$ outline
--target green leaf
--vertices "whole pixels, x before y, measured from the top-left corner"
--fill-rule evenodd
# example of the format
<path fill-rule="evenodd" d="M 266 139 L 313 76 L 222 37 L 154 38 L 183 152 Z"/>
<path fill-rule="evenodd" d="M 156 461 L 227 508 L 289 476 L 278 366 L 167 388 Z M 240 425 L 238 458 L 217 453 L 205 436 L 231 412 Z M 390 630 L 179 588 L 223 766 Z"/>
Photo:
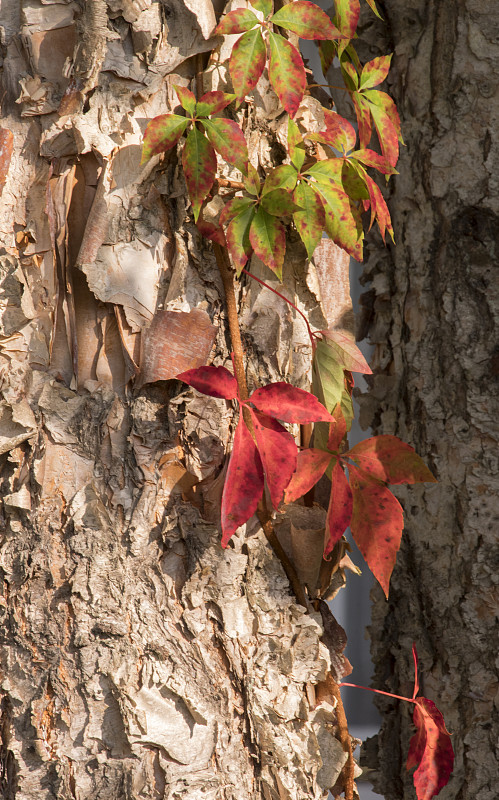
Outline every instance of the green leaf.
<path fill-rule="evenodd" d="M 344 160 L 341 158 L 332 158 L 318 162 L 308 169 L 305 174 L 313 178 L 322 185 L 341 186 L 342 184 L 342 172 Z"/>
<path fill-rule="evenodd" d="M 297 124 L 290 117 L 288 121 L 288 151 L 292 164 L 297 168 L 295 169 L 300 170 L 306 158 L 306 152 L 304 143 Z"/>
<path fill-rule="evenodd" d="M 263 187 L 262 196 L 276 189 L 285 189 L 290 191 L 295 187 L 297 180 L 297 170 L 291 165 L 280 165 L 268 173 Z"/>
<path fill-rule="evenodd" d="M 235 217 L 241 214 L 251 206 L 254 206 L 255 202 L 252 198 L 242 197 L 235 197 L 226 204 L 222 210 L 219 220 L 221 225 L 226 225 Z"/>
<path fill-rule="evenodd" d="M 179 98 L 180 102 L 182 106 L 188 113 L 191 117 L 194 116 L 196 107 L 196 97 L 188 88 L 180 86 L 174 85 L 173 89 L 174 88 Z"/>
<path fill-rule="evenodd" d="M 360 89 L 369 89 L 383 82 L 387 76 L 389 71 L 392 55 L 388 55 L 375 58 L 364 65 L 360 78 Z"/>
<path fill-rule="evenodd" d="M 220 91 L 210 91 L 203 95 L 197 103 L 196 106 L 196 117 L 204 117 L 218 113 L 225 108 L 235 99 L 236 95 L 222 92 Z"/>
<path fill-rule="evenodd" d="M 260 22 L 256 16 L 250 9 L 238 8 L 230 12 L 223 18 L 214 31 L 214 35 L 226 35 L 242 33 L 251 29 Z"/>
<path fill-rule="evenodd" d="M 370 108 L 370 105 L 364 95 L 358 92 L 354 92 L 350 95 L 352 100 L 357 119 L 360 147 L 365 148 L 369 143 L 371 138 L 372 128 Z"/>
<path fill-rule="evenodd" d="M 259 196 L 261 187 L 260 179 L 257 171 L 250 162 L 248 164 L 247 173 L 244 179 L 244 185 L 247 191 L 251 194 L 255 196 Z"/>
<path fill-rule="evenodd" d="M 346 387 L 344 370 L 337 357 L 336 353 L 325 340 L 318 340 L 312 364 L 312 392 L 331 414 L 339 403 L 339 405 L 346 424 L 346 431 L 350 430 L 353 419 L 353 406 L 350 394 Z M 327 450 L 329 435 L 329 425 L 322 423 L 317 423 L 314 428 L 314 447 Z M 330 467 L 328 473 L 330 477 Z"/>
<path fill-rule="evenodd" d="M 352 372 L 358 372 L 364 374 L 372 374 L 372 371 L 366 361 L 362 353 L 355 342 L 355 337 L 350 333 L 344 330 L 328 329 L 321 332 L 329 348 L 330 348 L 332 357 L 336 359 L 343 369 Z"/>
<path fill-rule="evenodd" d="M 286 5 L 273 15 L 270 22 L 298 34 L 300 38 L 312 40 L 328 40 L 342 36 L 335 27 L 325 12 L 316 5 L 306 0 L 295 0 L 295 2 Z"/>
<path fill-rule="evenodd" d="M 251 244 L 255 253 L 260 259 L 264 263 L 281 279 L 285 252 L 285 229 L 281 222 L 274 216 L 267 213 L 264 208 L 260 207 L 254 217 L 250 230 L 249 236 Z"/>
<path fill-rule="evenodd" d="M 326 186 L 322 184 L 317 184 L 317 188 L 313 187 L 323 197 L 326 221 L 326 230 L 329 237 L 358 261 L 362 261 L 363 255 L 362 250 L 363 230 L 359 211 L 351 202 L 348 196 L 343 189 L 337 186 Z"/>
<path fill-rule="evenodd" d="M 351 200 L 369 200 L 369 193 L 365 184 L 365 181 L 359 175 L 352 162 L 345 159 L 342 171 L 342 180 L 344 190 Z"/>
<path fill-rule="evenodd" d="M 273 4 L 271 0 L 250 0 L 251 4 L 255 9 L 263 14 L 265 18 L 272 13 Z"/>
<path fill-rule="evenodd" d="M 346 46 L 349 40 L 353 38 L 358 24 L 360 13 L 360 0 L 335 0 L 335 22 L 342 35 L 346 37 L 347 42 L 340 42 L 339 55 Z"/>
<path fill-rule="evenodd" d="M 281 216 L 289 216 L 302 208 L 294 202 L 290 193 L 284 189 L 279 188 L 262 195 L 261 205 L 269 214 L 280 217 Z"/>
<path fill-rule="evenodd" d="M 346 59 L 346 55 L 343 53 L 340 66 L 348 89 L 357 89 L 359 84 L 359 79 L 358 74 L 354 66 Z M 351 83 L 351 86 L 348 84 Z"/>
<path fill-rule="evenodd" d="M 216 118 L 214 119 L 203 119 L 202 123 L 204 127 L 209 140 L 213 146 L 224 159 L 227 163 L 235 165 L 241 172 L 245 173 L 248 166 L 248 155 L 246 141 L 242 132 L 236 122 L 228 119 Z"/>
<path fill-rule="evenodd" d="M 235 269 L 238 277 L 247 262 L 252 249 L 249 237 L 249 233 L 251 224 L 256 212 L 254 204 L 232 219 L 227 228 L 226 235 L 227 244 L 232 260 Z"/>
<path fill-rule="evenodd" d="M 300 236 L 306 248 L 309 259 L 311 259 L 315 250 L 321 239 L 325 224 L 325 217 L 323 205 L 320 199 L 307 183 L 301 182 L 294 191 L 293 198 L 296 204 L 301 206 L 302 210 L 298 211 L 293 214 L 293 220 Z"/>
<path fill-rule="evenodd" d="M 336 43 L 329 41 L 319 41 L 319 52 L 322 71 L 325 77 L 326 74 L 333 62 L 337 54 L 337 47 Z"/>
<path fill-rule="evenodd" d="M 359 163 L 356 168 L 362 176 L 366 184 L 369 194 L 371 209 L 371 215 L 370 228 L 376 216 L 383 241 L 385 241 L 385 233 L 387 230 L 394 242 L 394 234 L 389 211 L 380 189 L 370 176 L 364 170 Z"/>
<path fill-rule="evenodd" d="M 375 0 L 366 0 L 369 6 L 375 14 L 379 19 L 383 19 L 382 15 L 379 12 L 376 6 Z"/>
<path fill-rule="evenodd" d="M 141 163 L 144 163 L 154 155 L 164 152 L 174 147 L 187 127 L 192 122 L 188 118 L 172 114 L 160 115 L 152 119 L 148 124 L 145 131 Z"/>
<path fill-rule="evenodd" d="M 302 58 L 297 48 L 280 35 L 269 32 L 270 54 L 269 75 L 270 81 L 279 98 L 281 103 L 290 116 L 294 116 L 302 100 L 306 86 L 306 76 Z"/>
<path fill-rule="evenodd" d="M 383 155 L 388 163 L 394 166 L 397 162 L 399 154 L 399 149 L 398 142 L 401 138 L 400 123 L 397 110 L 392 100 L 383 92 L 376 90 L 367 90 L 363 93 L 365 98 L 369 100 L 369 109 L 373 119 Z M 375 98 L 376 102 L 371 101 L 371 97 Z"/>
<path fill-rule="evenodd" d="M 264 69 L 266 58 L 266 50 L 264 41 L 262 37 L 260 28 L 256 28 L 242 35 L 234 46 L 229 61 L 229 67 L 233 85 L 237 98 L 238 103 L 242 102 L 244 98 L 256 85 Z"/>
<path fill-rule="evenodd" d="M 187 186 L 193 209 L 195 222 L 197 221 L 202 205 L 212 186 L 215 178 L 217 163 L 215 151 L 209 141 L 193 126 L 187 137 L 182 156 L 183 168 Z"/>

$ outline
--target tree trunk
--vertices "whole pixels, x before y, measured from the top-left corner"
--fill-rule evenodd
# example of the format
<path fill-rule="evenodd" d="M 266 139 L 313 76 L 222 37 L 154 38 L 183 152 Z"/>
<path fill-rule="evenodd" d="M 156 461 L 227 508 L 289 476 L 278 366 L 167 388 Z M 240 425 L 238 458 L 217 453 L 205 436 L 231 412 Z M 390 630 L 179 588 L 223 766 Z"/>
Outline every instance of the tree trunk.
<path fill-rule="evenodd" d="M 1 689 L 0 784 L 3 798 L 29 799 L 218 798 L 299 800 L 325 798 L 345 764 L 332 696 L 315 694 L 345 642 L 326 645 L 321 617 L 296 603 L 284 572 L 254 519 L 222 551 L 218 521 L 226 451 L 230 448 L 234 412 L 226 402 L 199 395 L 172 378 L 185 368 L 207 362 L 231 365 L 222 285 L 213 252 L 194 226 L 176 151 L 140 166 L 142 133 L 148 120 L 177 106 L 174 84 L 188 85 L 203 61 L 205 90 L 225 88 L 227 52 L 211 36 L 220 7 L 209 0 L 178 0 L 173 4 L 124 0 L 29 4 L 5 3 L 2 42 L 4 60 L 0 174 L 2 180 L 1 331 L 2 396 L 0 418 L 2 525 L 0 536 L 0 685 Z M 311 354 L 303 321 L 267 289 L 242 281 L 239 297 L 250 387 L 278 378 L 308 387 Z M 244 114 L 252 164 L 267 166 L 285 155 L 279 139 L 286 123 L 275 98 L 262 79 L 256 101 Z M 320 303 L 320 279 L 299 242 L 289 240 L 286 264 L 287 290 L 319 329 L 332 321 Z M 310 121 L 320 112 L 308 97 Z M 253 259 L 252 270 L 264 275 L 264 267 Z"/>
<path fill-rule="evenodd" d="M 387 604 L 376 588 L 371 637 L 377 687 L 404 694 L 412 683 L 411 644 L 415 641 L 421 660 L 422 694 L 438 702 L 452 736 L 457 758 L 452 779 L 439 795 L 444 800 L 493 800 L 497 795 L 497 739 L 498 735 L 497 674 L 498 633 L 497 544 L 497 418 L 498 334 L 499 294 L 492 276 L 499 243 L 498 134 L 499 7 L 491 0 L 385 1 L 381 6 L 386 23 L 374 23 L 366 17 L 361 39 L 369 38 L 370 49 L 361 53 L 365 58 L 394 50 L 390 90 L 400 110 L 405 143 L 390 201 L 397 246 L 372 245 L 363 278 L 372 285 L 364 298 L 365 323 L 375 347 L 373 388 L 362 400 L 361 422 L 379 433 L 392 433 L 413 444 L 434 471 L 439 484 L 399 491 L 405 510 L 405 530 Z M 378 790 L 389 800 L 415 796 L 404 764 L 411 729 L 408 712 L 402 718 L 400 704 L 381 699 L 378 704 L 385 718 L 377 744 Z"/>

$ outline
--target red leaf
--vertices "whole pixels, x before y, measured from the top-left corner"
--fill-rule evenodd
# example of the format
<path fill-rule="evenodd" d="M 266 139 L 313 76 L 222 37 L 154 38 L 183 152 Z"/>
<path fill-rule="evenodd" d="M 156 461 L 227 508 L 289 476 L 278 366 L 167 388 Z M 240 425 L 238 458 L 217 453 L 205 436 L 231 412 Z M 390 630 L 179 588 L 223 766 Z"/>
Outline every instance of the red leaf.
<path fill-rule="evenodd" d="M 196 105 L 196 116 L 203 117 L 218 113 L 225 108 L 235 99 L 235 95 L 226 93 L 219 91 L 210 91 L 203 95 Z"/>
<path fill-rule="evenodd" d="M 338 451 L 347 431 L 346 421 L 341 409 L 340 403 L 338 403 L 333 411 L 333 421 L 330 427 L 327 448 L 332 452 L 336 452 Z"/>
<path fill-rule="evenodd" d="M 301 206 L 301 210 L 294 213 L 293 218 L 296 228 L 306 248 L 309 259 L 311 259 L 315 250 L 321 239 L 325 224 L 325 215 L 323 205 L 318 195 L 310 188 L 308 184 L 302 181 L 295 189 L 293 195 L 293 199 L 298 206 Z"/>
<path fill-rule="evenodd" d="M 375 58 L 364 65 L 360 78 L 360 89 L 366 89 L 371 88 L 383 82 L 388 74 L 392 55 L 388 55 Z"/>
<path fill-rule="evenodd" d="M 306 85 L 306 76 L 303 61 L 298 49 L 282 36 L 269 32 L 270 53 L 269 76 L 272 85 L 278 96 L 281 103 L 290 116 L 294 116 L 302 100 Z"/>
<path fill-rule="evenodd" d="M 199 217 L 196 224 L 197 228 L 204 237 L 219 244 L 223 247 L 227 247 L 227 244 L 224 233 L 222 228 L 211 222 L 206 221 L 201 217 Z"/>
<path fill-rule="evenodd" d="M 229 12 L 216 27 L 213 35 L 227 35 L 241 33 L 249 30 L 260 22 L 254 13 L 248 9 L 240 8 Z"/>
<path fill-rule="evenodd" d="M 314 40 L 327 40 L 341 37 L 340 33 L 332 24 L 330 19 L 325 12 L 316 5 L 306 0 L 296 0 L 293 3 L 286 5 L 273 15 L 270 22 L 298 34 L 299 38 Z"/>
<path fill-rule="evenodd" d="M 241 413 L 235 433 L 232 453 L 230 459 L 223 489 L 221 512 L 222 536 L 222 547 L 226 546 L 236 529 L 247 521 L 255 512 L 263 491 L 264 483 L 262 463 L 252 437 L 245 424 Z"/>
<path fill-rule="evenodd" d="M 249 207 L 254 206 L 254 200 L 246 197 L 235 197 L 230 200 L 225 205 L 220 214 L 220 224 L 225 225 L 229 223 L 233 219 L 248 209 Z"/>
<path fill-rule="evenodd" d="M 374 218 L 376 216 L 383 241 L 385 241 L 385 233 L 387 230 L 394 242 L 394 234 L 389 211 L 380 189 L 370 176 L 365 173 L 365 181 L 369 192 L 371 207 L 371 226 Z"/>
<path fill-rule="evenodd" d="M 277 508 L 281 502 L 285 488 L 287 487 L 296 468 L 297 454 L 297 448 L 293 437 L 284 427 L 271 417 L 254 410 L 250 409 L 251 416 L 255 432 L 256 442 L 263 466 L 273 506 Z"/>
<path fill-rule="evenodd" d="M 353 149 L 355 146 L 357 136 L 355 130 L 350 122 L 335 112 L 324 109 L 324 117 L 327 133 L 331 142 L 336 149 L 347 152 Z"/>
<path fill-rule="evenodd" d="M 229 62 L 230 73 L 234 89 L 239 104 L 244 98 L 256 85 L 264 69 L 266 58 L 266 50 L 260 28 L 256 28 L 244 34 L 234 45 Z"/>
<path fill-rule="evenodd" d="M 354 460 L 359 469 L 366 476 L 388 483 L 394 484 L 428 482 L 437 482 L 435 478 L 419 456 L 415 453 L 414 448 L 392 435 L 381 435 L 366 439 L 353 447 L 346 455 Z"/>
<path fill-rule="evenodd" d="M 403 511 L 399 503 L 386 486 L 373 481 L 368 478 L 354 466 L 349 465 L 350 483 L 353 495 L 353 512 L 350 526 L 354 539 L 371 571 L 380 584 L 387 598 L 390 578 L 396 561 L 396 556 L 399 549 L 403 527 Z"/>
<path fill-rule="evenodd" d="M 237 382 L 235 378 L 225 367 L 206 366 L 188 370 L 177 375 L 177 379 L 182 381 L 190 385 L 201 393 L 214 397 L 230 400 L 237 398 L 238 394 Z"/>
<path fill-rule="evenodd" d="M 164 152 L 174 147 L 189 124 L 192 124 L 190 119 L 182 116 L 171 114 L 165 114 L 153 118 L 148 124 L 145 131 L 141 163 L 143 163 L 154 155 Z"/>
<path fill-rule="evenodd" d="M 301 424 L 324 421 L 330 422 L 332 418 L 330 414 L 314 395 L 284 382 L 275 382 L 258 389 L 253 392 L 249 399 L 260 411 L 287 422 L 293 422 Z"/>
<path fill-rule="evenodd" d="M 381 155 L 370 149 L 361 149 L 351 153 L 351 157 L 367 166 L 373 167 L 383 174 L 393 175 L 394 174 L 398 174 L 394 167 L 387 163 Z"/>
<path fill-rule="evenodd" d="M 196 98 L 194 94 L 188 88 L 176 85 L 172 88 L 174 88 L 179 98 L 181 104 L 183 108 L 187 111 L 190 116 L 194 116 L 196 108 Z"/>
<path fill-rule="evenodd" d="M 215 178 L 217 163 L 215 151 L 210 143 L 194 126 L 187 136 L 182 155 L 184 174 L 194 214 L 194 220 L 197 221 L 203 202 L 212 187 Z"/>
<path fill-rule="evenodd" d="M 342 330 L 328 329 L 321 332 L 330 348 L 335 352 L 337 359 L 344 369 L 363 374 L 372 374 L 372 371 L 366 361 L 362 353 L 356 344 L 354 335 Z"/>
<path fill-rule="evenodd" d="M 358 124 L 359 140 L 361 148 L 366 148 L 370 141 L 372 133 L 372 128 L 370 106 L 362 94 L 354 91 L 351 96 L 357 119 Z"/>
<path fill-rule="evenodd" d="M 342 188 L 332 185 L 328 187 L 318 182 L 317 189 L 323 199 L 326 221 L 326 230 L 330 238 L 358 261 L 362 261 L 362 247 L 363 233 L 360 215 L 358 211 Z"/>
<path fill-rule="evenodd" d="M 249 232 L 249 240 L 256 254 L 269 268 L 275 272 L 280 280 L 282 276 L 282 267 L 284 260 L 286 243 L 284 226 L 276 217 L 269 214 L 261 206 L 254 217 Z"/>
<path fill-rule="evenodd" d="M 341 538 L 352 519 L 353 500 L 352 491 L 339 459 L 335 461 L 332 472 L 332 480 L 330 500 L 327 516 L 326 525 L 326 536 L 324 552 L 325 559 L 333 549 L 335 545 Z"/>
<path fill-rule="evenodd" d="M 382 152 L 387 162 L 395 167 L 399 156 L 399 147 L 398 143 L 399 135 L 396 126 L 384 109 L 374 103 L 370 103 L 370 111 L 373 118 Z M 369 94 L 384 94 L 381 92 L 376 92 L 372 90 L 365 94 L 366 98 Z"/>
<path fill-rule="evenodd" d="M 413 778 L 418 800 L 431 800 L 447 784 L 453 768 L 454 756 L 450 736 L 445 726 L 444 718 L 433 702 L 423 697 L 418 697 L 416 701 L 413 718 L 417 731 L 411 739 L 406 766 L 408 770 L 417 765 Z"/>
<path fill-rule="evenodd" d="M 285 491 L 285 502 L 290 503 L 294 502 L 306 494 L 320 479 L 328 467 L 332 457 L 330 453 L 316 448 L 309 448 L 298 453 L 296 470 L 291 479 Z"/>
<path fill-rule="evenodd" d="M 244 135 L 237 123 L 228 119 L 216 118 L 214 119 L 203 119 L 202 123 L 206 131 L 208 138 L 215 149 L 217 150 L 227 163 L 234 165 L 242 172 L 246 172 L 248 163 L 248 154 L 246 142 Z"/>

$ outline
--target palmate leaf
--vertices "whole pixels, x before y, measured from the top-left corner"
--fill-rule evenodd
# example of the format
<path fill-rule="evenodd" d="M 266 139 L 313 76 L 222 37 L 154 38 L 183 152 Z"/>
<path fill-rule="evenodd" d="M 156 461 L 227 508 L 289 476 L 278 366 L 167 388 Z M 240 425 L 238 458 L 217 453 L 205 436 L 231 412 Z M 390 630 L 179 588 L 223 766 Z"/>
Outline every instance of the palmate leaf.
<path fill-rule="evenodd" d="M 315 4 L 306 0 L 295 0 L 295 2 L 286 5 L 273 15 L 270 22 L 298 34 L 299 38 L 314 40 L 328 40 L 341 37 L 340 33 L 331 22 L 327 14 Z"/>
<path fill-rule="evenodd" d="M 290 117 L 288 121 L 288 129 L 287 142 L 288 152 L 292 163 L 297 170 L 300 170 L 306 158 L 306 152 L 304 143 L 297 124 Z"/>
<path fill-rule="evenodd" d="M 206 117 L 210 115 L 218 113 L 224 109 L 235 99 L 235 95 L 231 93 L 226 93 L 218 90 L 205 93 L 196 104 L 196 117 Z"/>
<path fill-rule="evenodd" d="M 235 121 L 219 118 L 213 119 L 203 119 L 202 123 L 205 129 L 207 137 L 213 146 L 220 154 L 226 162 L 235 166 L 243 173 L 247 172 L 248 160 L 248 154 L 246 141 L 240 128 Z"/>
<path fill-rule="evenodd" d="M 305 174 L 312 178 L 320 184 L 327 186 L 335 186 L 342 187 L 342 175 L 344 162 L 344 158 L 332 158 L 320 161 L 310 167 Z"/>
<path fill-rule="evenodd" d="M 350 524 L 352 518 L 353 508 L 353 494 L 340 460 L 335 458 L 331 478 L 331 492 L 326 521 L 326 535 L 324 551 L 324 559 L 332 552 L 334 547 L 341 538 Z"/>
<path fill-rule="evenodd" d="M 413 780 L 418 800 L 432 800 L 448 782 L 454 765 L 454 754 L 450 736 L 446 728 L 444 719 L 441 713 L 432 701 L 423 697 L 417 697 L 414 709 L 413 720 L 417 730 L 411 740 L 406 766 L 408 770 L 417 767 L 413 776 Z"/>
<path fill-rule="evenodd" d="M 210 143 L 202 133 L 194 126 L 187 136 L 182 155 L 182 160 L 185 178 L 194 213 L 194 220 L 197 221 L 202 205 L 212 186 L 215 178 L 217 163 L 215 151 Z"/>
<path fill-rule="evenodd" d="M 293 193 L 293 200 L 302 209 L 293 213 L 293 221 L 307 251 L 307 256 L 311 259 L 315 250 L 321 239 L 325 224 L 325 215 L 323 205 L 319 196 L 312 190 L 308 184 L 303 181 L 297 185 Z"/>
<path fill-rule="evenodd" d="M 363 94 L 356 92 L 352 92 L 351 97 L 357 119 L 360 148 L 366 148 L 370 141 L 372 133 L 372 121 L 369 102 L 366 99 Z"/>
<path fill-rule="evenodd" d="M 280 165 L 268 172 L 262 191 L 262 196 L 277 189 L 284 189 L 288 191 L 293 190 L 296 185 L 297 179 L 297 172 L 294 166 L 290 165 Z"/>
<path fill-rule="evenodd" d="M 259 27 L 243 34 L 233 47 L 229 62 L 229 68 L 236 97 L 239 104 L 249 92 L 256 86 L 265 66 L 266 56 L 266 47 Z"/>
<path fill-rule="evenodd" d="M 179 98 L 180 102 L 182 106 L 188 113 L 191 117 L 194 116 L 196 108 L 196 98 L 194 94 L 188 88 L 177 85 L 174 85 L 173 89 L 174 88 Z"/>
<path fill-rule="evenodd" d="M 312 392 L 331 414 L 339 403 L 348 430 L 350 429 L 353 418 L 353 408 L 351 398 L 345 387 L 345 377 L 343 367 L 339 361 L 336 353 L 325 340 L 319 340 L 316 346 L 312 367 Z M 328 437 L 327 431 L 322 443 L 317 446 L 326 448 Z"/>
<path fill-rule="evenodd" d="M 270 53 L 269 74 L 270 81 L 281 103 L 290 116 L 294 116 L 302 100 L 306 85 L 306 78 L 303 60 L 297 48 L 277 33 L 269 32 Z"/>
<path fill-rule="evenodd" d="M 326 231 L 329 237 L 358 261 L 363 261 L 363 231 L 360 213 L 342 187 L 332 185 L 328 186 L 319 183 L 313 186 L 314 190 L 318 192 L 322 198 L 325 212 L 325 219 Z"/>
<path fill-rule="evenodd" d="M 250 409 L 251 417 L 255 433 L 256 442 L 263 466 L 273 508 L 278 508 L 283 497 L 284 491 L 290 480 L 296 467 L 297 449 L 293 436 L 278 422 L 270 416 Z"/>
<path fill-rule="evenodd" d="M 252 437 L 244 422 L 242 414 L 239 419 L 234 438 L 233 448 L 228 467 L 223 490 L 221 510 L 222 540 L 222 547 L 226 547 L 230 539 L 238 527 L 242 526 L 255 512 L 264 489 L 264 475 L 261 459 Z"/>
<path fill-rule="evenodd" d="M 294 202 L 293 198 L 289 192 L 281 188 L 277 188 L 262 195 L 261 203 L 261 207 L 271 215 L 279 217 L 290 216 L 295 212 L 301 210 L 301 206 Z"/>
<path fill-rule="evenodd" d="M 350 483 L 353 495 L 353 511 L 350 525 L 353 537 L 371 571 L 380 584 L 387 598 L 388 596 L 390 579 L 395 563 L 400 544 L 403 527 L 403 510 L 398 501 L 386 486 L 368 478 L 354 466 L 349 465 Z"/>
<path fill-rule="evenodd" d="M 256 209 L 253 203 L 230 221 L 226 231 L 226 238 L 228 247 L 236 273 L 239 276 L 251 253 L 252 248 L 249 236 L 251 225 L 256 213 Z"/>
<path fill-rule="evenodd" d="M 339 42 L 338 55 L 342 53 L 348 44 L 348 40 L 353 39 L 358 24 L 360 13 L 360 0 L 335 0 L 335 22 L 340 32 L 346 39 Z"/>
<path fill-rule="evenodd" d="M 226 35 L 242 33 L 251 29 L 260 22 L 255 14 L 249 9 L 240 8 L 232 11 L 228 12 L 215 29 L 214 35 Z"/>
<path fill-rule="evenodd" d="M 277 418 L 286 422 L 304 424 L 314 422 L 331 422 L 331 415 L 315 396 L 306 391 L 300 389 L 285 382 L 275 382 L 255 390 L 251 396 L 251 402 L 259 411 Z"/>
<path fill-rule="evenodd" d="M 258 11 L 260 11 L 266 18 L 272 11 L 272 0 L 250 0 L 252 6 Z"/>
<path fill-rule="evenodd" d="M 355 130 L 350 122 L 335 112 L 324 109 L 324 118 L 328 139 L 336 149 L 342 150 L 346 153 L 353 149 L 355 146 L 357 136 Z"/>
<path fill-rule="evenodd" d="M 145 163 L 150 158 L 154 155 L 164 152 L 175 146 L 186 129 L 191 123 L 191 119 L 173 114 L 158 115 L 150 121 L 147 126 L 144 135 L 141 163 Z"/>
<path fill-rule="evenodd" d="M 392 55 L 378 57 L 366 63 L 363 68 L 360 77 L 359 89 L 370 89 L 383 82 L 387 76 L 389 71 Z"/>
<path fill-rule="evenodd" d="M 249 234 L 249 239 L 254 251 L 261 261 L 273 271 L 281 280 L 286 245 L 285 236 L 285 228 L 278 218 L 267 213 L 264 208 L 259 207 L 251 223 Z"/>
<path fill-rule="evenodd" d="M 379 435 L 362 441 L 349 450 L 348 456 L 356 463 L 359 470 L 366 476 L 391 484 L 396 484 L 426 482 L 437 482 L 436 479 L 420 457 L 411 446 L 392 435 Z"/>

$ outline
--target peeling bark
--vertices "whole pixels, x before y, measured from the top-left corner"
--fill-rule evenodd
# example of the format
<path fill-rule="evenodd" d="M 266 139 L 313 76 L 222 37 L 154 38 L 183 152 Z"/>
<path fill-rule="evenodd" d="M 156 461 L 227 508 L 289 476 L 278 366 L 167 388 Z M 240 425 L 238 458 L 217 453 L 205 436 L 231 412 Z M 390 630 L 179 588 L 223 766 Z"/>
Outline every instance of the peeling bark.
<path fill-rule="evenodd" d="M 498 607 L 497 572 L 497 373 L 499 298 L 493 275 L 498 243 L 499 201 L 497 179 L 499 145 L 496 120 L 499 109 L 497 34 L 499 30 L 498 4 L 474 0 L 456 3 L 387 0 L 383 5 L 386 27 L 367 21 L 362 34 L 373 45 L 364 58 L 395 50 L 390 89 L 401 113 L 405 142 L 391 200 L 397 246 L 385 250 L 373 242 L 363 279 L 372 284 L 365 307 L 370 339 L 376 345 L 371 392 L 361 399 L 362 421 L 380 433 L 396 434 L 416 447 L 438 477 L 439 483 L 423 489 L 411 488 L 397 493 L 405 507 L 405 534 L 392 580 L 388 605 L 376 591 L 371 640 L 376 669 L 375 686 L 403 694 L 411 682 L 410 645 L 415 640 L 422 664 L 423 694 L 437 701 L 452 735 L 457 758 L 453 776 L 439 796 L 444 800 L 493 800 L 497 795 L 497 740 L 499 729 L 497 698 Z M 409 715 L 383 700 L 378 702 L 385 719 L 377 745 L 378 789 L 390 800 L 414 796 L 404 764 L 410 732 Z"/>
<path fill-rule="evenodd" d="M 173 84 L 187 85 L 194 78 L 194 55 L 211 53 L 204 78 L 206 89 L 227 88 L 223 48 L 210 37 L 217 17 L 211 0 L 99 2 L 7 4 L 2 22 L 4 130 L 12 132 L 12 154 L 3 149 L 0 274 L 1 453 L 0 604 L 0 789 L 4 798 L 33 799 L 210 798 L 320 800 L 337 782 L 346 758 L 340 739 L 332 694 L 314 694 L 332 667 L 341 674 L 344 641 L 325 612 L 307 613 L 291 596 L 288 582 L 255 520 L 244 526 L 226 551 L 221 550 L 218 520 L 226 457 L 235 423 L 227 403 L 202 396 L 171 379 L 178 356 L 231 364 L 222 285 L 212 251 L 193 225 L 176 152 L 140 164 L 141 137 L 148 119 L 177 106 Z M 310 379 L 310 347 L 302 320 L 266 288 L 240 281 L 239 299 L 250 387 L 281 378 L 306 388 Z M 278 156 L 286 122 L 264 78 L 244 120 L 252 163 L 268 167 Z M 329 278 L 307 262 L 302 244 L 290 238 L 285 269 L 287 290 L 319 329 L 326 326 L 329 310 L 320 297 Z M 199 320 L 199 343 L 191 332 L 183 350 L 166 322 L 175 311 Z M 318 126 L 319 105 L 309 97 L 304 111 Z M 252 271 L 263 275 L 263 266 L 253 258 Z"/>

